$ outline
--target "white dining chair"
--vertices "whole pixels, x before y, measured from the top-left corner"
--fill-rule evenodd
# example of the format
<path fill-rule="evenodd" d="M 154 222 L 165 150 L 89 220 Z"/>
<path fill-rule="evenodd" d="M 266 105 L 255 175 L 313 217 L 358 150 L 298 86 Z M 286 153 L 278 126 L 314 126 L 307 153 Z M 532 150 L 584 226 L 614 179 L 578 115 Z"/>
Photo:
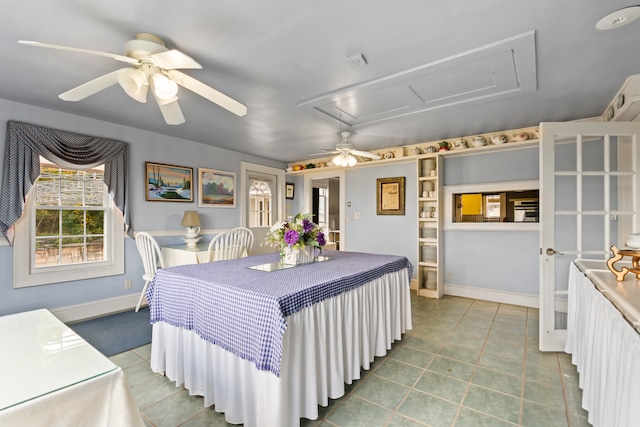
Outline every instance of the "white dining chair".
<path fill-rule="evenodd" d="M 249 228 L 243 227 L 237 227 L 232 229 L 232 232 L 236 233 L 240 235 L 239 240 L 245 249 L 242 257 L 245 257 L 249 255 L 252 249 L 254 238 L 253 232 Z"/>
<path fill-rule="evenodd" d="M 243 227 L 239 227 L 227 232 L 220 233 L 213 238 L 208 247 L 208 262 L 233 259 L 244 257 L 248 255 L 253 243 L 253 234 L 250 230 Z"/>
<path fill-rule="evenodd" d="M 142 259 L 144 270 L 143 278 L 145 283 L 135 310 L 137 312 L 139 311 L 141 304 L 147 290 L 149 284 L 154 277 L 158 268 L 164 268 L 165 266 L 161 251 L 156 241 L 149 233 L 143 232 L 137 232 L 135 238 L 137 249 Z"/>

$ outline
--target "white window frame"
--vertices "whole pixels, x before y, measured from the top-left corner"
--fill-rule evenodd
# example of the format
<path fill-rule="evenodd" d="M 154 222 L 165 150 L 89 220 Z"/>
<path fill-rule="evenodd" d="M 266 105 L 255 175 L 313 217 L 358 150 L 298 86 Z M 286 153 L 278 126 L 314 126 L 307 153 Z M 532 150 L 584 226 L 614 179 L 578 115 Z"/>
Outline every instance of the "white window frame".
<path fill-rule="evenodd" d="M 124 223 L 122 214 L 104 188 L 106 201 L 105 218 L 104 247 L 105 260 L 95 262 L 50 266 L 35 268 L 35 263 L 31 257 L 36 255 L 33 247 L 35 240 L 35 207 L 32 196 L 37 190 L 34 184 L 26 200 L 23 215 L 15 224 L 14 259 L 14 288 L 20 288 L 72 281 L 83 280 L 107 276 L 124 274 Z"/>

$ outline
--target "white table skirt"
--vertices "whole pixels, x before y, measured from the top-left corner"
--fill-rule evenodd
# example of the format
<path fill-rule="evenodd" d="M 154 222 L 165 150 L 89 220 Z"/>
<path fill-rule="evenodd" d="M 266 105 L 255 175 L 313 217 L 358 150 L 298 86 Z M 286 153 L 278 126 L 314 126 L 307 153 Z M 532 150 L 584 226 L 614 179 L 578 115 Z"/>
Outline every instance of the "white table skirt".
<path fill-rule="evenodd" d="M 123 371 L 119 368 L 104 374 L 5 409 L 0 412 L 0 427 L 22 427 L 26 426 L 59 427 L 80 426 L 103 427 L 121 426 L 134 427 L 143 427 L 144 423 L 130 391 Z"/>
<path fill-rule="evenodd" d="M 270 372 L 257 370 L 254 364 L 242 359 L 199 337 L 195 332 L 181 329 L 159 321 L 153 325 L 151 367 L 153 371 L 163 373 L 178 385 L 184 384 L 191 394 L 204 396 L 204 406 L 216 405 L 214 410 L 225 413 L 226 422 L 248 426 L 299 426 L 301 417 L 318 419 L 318 405 L 327 406 L 329 398 L 335 399 L 345 395 L 345 384 L 360 378 L 360 368 L 368 369 L 375 356 L 383 356 L 407 329 L 412 329 L 410 293 L 407 269 L 387 274 L 365 285 L 302 310 L 286 318 L 288 327 L 284 337 L 281 376 L 277 377 Z"/>
<path fill-rule="evenodd" d="M 589 412 L 588 420 L 594 426 L 636 427 L 640 425 L 640 336 L 615 307 L 576 266 L 572 264 L 569 279 L 569 298 L 566 353 L 572 353 L 572 363 L 576 365 L 580 375 L 579 384 L 583 391 L 582 407 Z"/>

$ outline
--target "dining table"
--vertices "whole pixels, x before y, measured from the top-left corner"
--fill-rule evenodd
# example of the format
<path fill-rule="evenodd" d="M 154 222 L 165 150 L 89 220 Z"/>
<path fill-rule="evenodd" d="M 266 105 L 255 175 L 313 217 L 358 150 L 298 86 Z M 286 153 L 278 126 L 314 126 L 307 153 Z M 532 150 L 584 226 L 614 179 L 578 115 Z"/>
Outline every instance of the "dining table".
<path fill-rule="evenodd" d="M 227 423 L 273 427 L 299 426 L 301 418 L 318 419 L 318 408 L 344 395 L 347 385 L 360 378 L 364 370 L 369 370 L 376 356 L 384 356 L 411 326 L 410 281 L 414 268 L 405 256 L 337 251 L 324 251 L 315 262 L 296 266 L 282 264 L 278 253 L 251 256 L 238 259 L 172 267 L 158 270 L 147 291 L 152 327 L 151 369 L 164 375 L 193 394 L 204 397 L 204 405 L 224 414 Z"/>

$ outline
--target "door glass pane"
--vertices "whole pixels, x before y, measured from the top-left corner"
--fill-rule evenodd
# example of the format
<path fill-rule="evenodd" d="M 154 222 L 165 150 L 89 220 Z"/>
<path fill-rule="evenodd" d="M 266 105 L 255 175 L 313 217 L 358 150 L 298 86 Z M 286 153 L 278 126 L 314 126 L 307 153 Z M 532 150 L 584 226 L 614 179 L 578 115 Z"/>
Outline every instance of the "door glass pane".
<path fill-rule="evenodd" d="M 570 265 L 576 257 L 575 255 L 563 254 L 565 255 L 554 254 L 555 278 L 554 301 L 554 329 L 559 330 L 566 329 L 567 321 L 567 313 L 568 309 L 567 304 L 567 296 L 569 272 Z"/>
<path fill-rule="evenodd" d="M 608 245 L 608 243 L 604 241 L 605 233 L 605 215 L 584 215 L 582 219 L 582 249 L 585 251 L 603 251 Z"/>
<path fill-rule="evenodd" d="M 576 171 L 577 169 L 576 164 L 577 166 L 576 159 L 577 159 L 575 138 L 570 142 L 564 142 L 556 144 L 554 148 L 555 152 L 555 171 Z"/>
<path fill-rule="evenodd" d="M 617 156 L 612 156 L 612 162 L 615 162 L 616 167 L 610 169 L 616 171 L 630 173 L 634 171 L 634 161 L 632 153 L 632 149 L 633 145 L 631 137 L 611 137 L 615 142 Z"/>
<path fill-rule="evenodd" d="M 576 211 L 577 209 L 576 195 L 577 191 L 576 176 L 555 176 L 555 211 Z"/>
<path fill-rule="evenodd" d="M 604 176 L 582 176 L 582 211 L 603 211 L 605 208 L 604 198 L 606 197 L 604 189 Z"/>
<path fill-rule="evenodd" d="M 565 253 L 576 253 L 577 251 L 576 245 L 577 239 L 577 217 L 573 215 L 555 215 L 555 222 L 554 245 L 554 250 Z"/>
<path fill-rule="evenodd" d="M 582 147 L 582 171 L 604 171 L 604 159 L 605 161 L 604 152 L 604 138 L 601 136 L 584 136 Z"/>

